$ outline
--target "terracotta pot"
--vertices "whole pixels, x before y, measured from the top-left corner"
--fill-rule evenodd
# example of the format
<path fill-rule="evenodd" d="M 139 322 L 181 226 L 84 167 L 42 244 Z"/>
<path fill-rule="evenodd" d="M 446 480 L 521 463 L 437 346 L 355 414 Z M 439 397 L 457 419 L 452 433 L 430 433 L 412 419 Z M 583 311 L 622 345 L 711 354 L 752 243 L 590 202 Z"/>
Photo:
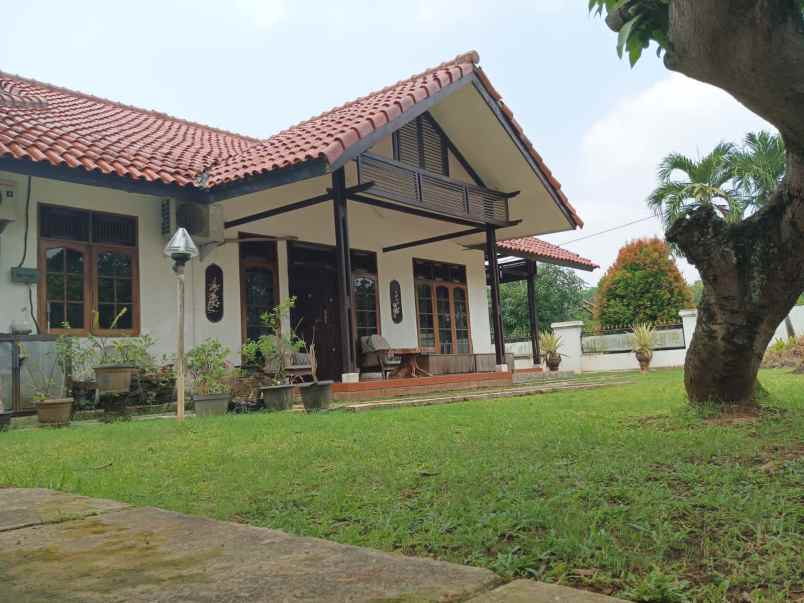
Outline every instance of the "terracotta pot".
<path fill-rule="evenodd" d="M 45 425 L 52 425 L 56 426 L 69 424 L 72 412 L 73 398 L 62 398 L 60 399 L 50 399 L 38 401 L 36 405 L 39 423 Z"/>
<path fill-rule="evenodd" d="M 278 411 L 290 409 L 293 403 L 293 396 L 295 385 L 284 384 L 282 385 L 260 387 L 261 396 L 267 410 L 274 410 Z"/>
<path fill-rule="evenodd" d="M 221 416 L 226 414 L 231 400 L 231 394 L 227 392 L 205 395 L 193 395 L 193 401 L 196 416 Z"/>
<path fill-rule="evenodd" d="M 545 361 L 550 371 L 554 372 L 558 371 L 561 361 L 561 355 L 557 353 L 553 352 L 549 352 L 545 354 Z"/>
<path fill-rule="evenodd" d="M 319 381 L 317 382 L 307 383 L 300 387 L 301 395 L 305 411 L 310 412 L 328 409 L 332 398 L 332 381 Z"/>
<path fill-rule="evenodd" d="M 132 375 L 136 368 L 127 366 L 99 366 L 94 369 L 98 392 L 104 394 L 115 394 L 128 393 L 130 389 Z"/>
<path fill-rule="evenodd" d="M 640 367 L 640 371 L 644 373 L 648 372 L 649 367 L 652 360 L 653 352 L 649 350 L 640 350 L 635 352 L 635 355 Z"/>

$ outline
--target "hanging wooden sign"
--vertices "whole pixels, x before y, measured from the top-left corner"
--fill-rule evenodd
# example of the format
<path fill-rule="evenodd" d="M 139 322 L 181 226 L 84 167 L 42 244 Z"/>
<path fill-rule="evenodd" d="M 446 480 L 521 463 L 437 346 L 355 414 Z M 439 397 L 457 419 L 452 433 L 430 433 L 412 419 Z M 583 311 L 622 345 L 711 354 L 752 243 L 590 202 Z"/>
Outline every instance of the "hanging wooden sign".
<path fill-rule="evenodd" d="M 222 320 L 224 307 L 223 302 L 223 273 L 221 268 L 216 264 L 212 264 L 205 270 L 205 310 L 207 319 L 211 322 L 216 323 Z"/>
<path fill-rule="evenodd" d="M 390 283 L 390 298 L 392 319 L 394 323 L 398 324 L 402 322 L 403 318 L 401 294 L 401 290 L 399 282 L 393 279 Z"/>

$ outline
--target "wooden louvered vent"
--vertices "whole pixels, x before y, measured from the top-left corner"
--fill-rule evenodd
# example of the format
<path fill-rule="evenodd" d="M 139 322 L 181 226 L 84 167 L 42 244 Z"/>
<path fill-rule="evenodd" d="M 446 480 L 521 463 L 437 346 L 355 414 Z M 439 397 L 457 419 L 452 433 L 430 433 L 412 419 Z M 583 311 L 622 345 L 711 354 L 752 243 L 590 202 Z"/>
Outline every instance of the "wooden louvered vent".
<path fill-rule="evenodd" d="M 396 160 L 406 164 L 426 170 L 433 173 L 445 176 L 449 175 L 448 159 L 446 138 L 433 119 L 429 114 L 424 114 L 407 123 L 394 133 L 394 152 Z"/>

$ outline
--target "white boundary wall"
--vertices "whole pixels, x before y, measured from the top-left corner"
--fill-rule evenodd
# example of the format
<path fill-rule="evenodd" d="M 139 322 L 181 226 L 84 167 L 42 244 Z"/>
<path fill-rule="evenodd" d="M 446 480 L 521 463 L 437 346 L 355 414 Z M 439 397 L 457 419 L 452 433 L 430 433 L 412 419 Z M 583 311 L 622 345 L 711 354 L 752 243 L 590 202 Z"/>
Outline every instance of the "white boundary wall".
<path fill-rule="evenodd" d="M 582 353 L 582 338 L 583 322 L 579 321 L 554 323 L 550 326 L 562 339 L 560 350 L 562 357 L 561 370 L 578 372 L 615 371 L 622 370 L 638 370 L 639 366 L 634 354 L 630 352 L 606 353 Z M 697 319 L 697 309 L 679 311 L 682 322 L 686 349 L 656 350 L 651 365 L 655 368 L 680 367 L 684 365 L 686 354 L 694 333 Z M 789 314 L 797 337 L 804 336 L 804 306 L 796 306 Z M 508 352 L 523 356 L 530 351 L 530 342 L 507 343 L 506 348 Z M 783 321 L 777 329 L 770 343 L 780 339 L 787 339 L 787 329 Z M 517 361 L 517 367 L 522 368 L 528 363 L 521 356 Z"/>

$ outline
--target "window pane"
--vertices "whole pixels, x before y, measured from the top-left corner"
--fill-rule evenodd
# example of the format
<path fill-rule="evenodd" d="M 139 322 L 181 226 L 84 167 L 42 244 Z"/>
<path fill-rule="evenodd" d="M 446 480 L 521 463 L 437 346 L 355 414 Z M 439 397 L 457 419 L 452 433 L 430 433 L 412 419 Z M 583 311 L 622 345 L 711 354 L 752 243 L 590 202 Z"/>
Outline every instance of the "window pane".
<path fill-rule="evenodd" d="M 117 216 L 98 213 L 94 213 L 92 217 L 93 243 L 107 243 L 131 246 L 136 246 L 136 218 L 125 216 Z"/>
<path fill-rule="evenodd" d="M 428 284 L 421 284 L 417 286 L 417 296 L 419 317 L 418 318 L 420 347 L 433 348 L 435 344 L 434 317 L 432 311 L 432 287 Z"/>
<path fill-rule="evenodd" d="M 105 329 L 110 329 L 115 317 L 115 308 L 114 304 L 100 303 L 98 306 L 98 315 L 100 328 Z"/>
<path fill-rule="evenodd" d="M 84 297 L 84 281 L 82 276 L 74 276 L 67 276 L 67 299 L 70 301 L 83 301 Z"/>
<path fill-rule="evenodd" d="M 110 276 L 114 276 L 115 272 L 114 263 L 115 259 L 114 258 L 115 254 L 111 252 L 102 252 L 97 255 L 97 271 L 99 275 Z"/>
<path fill-rule="evenodd" d="M 450 306 L 449 291 L 447 287 L 440 286 L 436 288 L 436 301 L 439 330 L 440 349 L 441 353 L 453 353 L 452 338 L 452 318 Z"/>
<path fill-rule="evenodd" d="M 116 279 L 116 298 L 119 303 L 128 303 L 132 301 L 132 281 L 129 279 Z"/>
<path fill-rule="evenodd" d="M 127 311 L 122 315 L 118 321 L 117 326 L 118 329 L 133 329 L 133 309 L 131 305 L 116 306 L 118 312 L 124 309 Z"/>
<path fill-rule="evenodd" d="M 48 273 L 55 272 L 65 272 L 65 252 L 64 248 L 50 248 L 46 250 L 46 269 Z"/>
<path fill-rule="evenodd" d="M 80 329 L 84 328 L 84 303 L 70 303 L 67 305 L 68 311 L 67 322 L 70 328 L 76 329 Z"/>
<path fill-rule="evenodd" d="M 114 279 L 110 278 L 99 278 L 98 283 L 98 301 L 102 303 L 114 303 L 115 299 L 114 290 Z"/>
<path fill-rule="evenodd" d="M 376 295 L 376 278 L 367 276 L 362 276 L 353 279 L 353 285 L 355 296 L 356 330 L 359 337 L 376 334 L 378 333 L 378 325 Z"/>
<path fill-rule="evenodd" d="M 72 274 L 83 275 L 84 271 L 84 255 L 82 252 L 70 249 L 67 249 L 66 264 L 66 271 Z"/>
<path fill-rule="evenodd" d="M 61 207 L 41 206 L 40 213 L 40 235 L 45 238 L 89 242 L 89 230 L 90 212 Z"/>
<path fill-rule="evenodd" d="M 60 274 L 48 274 L 46 278 L 47 294 L 47 299 L 52 300 L 63 300 L 65 297 L 65 279 L 66 277 Z"/>
<path fill-rule="evenodd" d="M 126 254 L 115 254 L 114 263 L 115 275 L 119 277 L 132 277 L 132 257 Z"/>
<path fill-rule="evenodd" d="M 269 333 L 268 329 L 264 327 L 260 318 L 262 314 L 271 310 L 275 305 L 273 271 L 270 267 L 251 267 L 245 269 L 243 274 L 245 291 L 246 336 L 250 339 L 255 339 L 262 335 Z"/>
<path fill-rule="evenodd" d="M 61 328 L 65 320 L 65 310 L 64 303 L 60 303 L 50 302 L 48 306 L 48 326 L 51 328 Z"/>

